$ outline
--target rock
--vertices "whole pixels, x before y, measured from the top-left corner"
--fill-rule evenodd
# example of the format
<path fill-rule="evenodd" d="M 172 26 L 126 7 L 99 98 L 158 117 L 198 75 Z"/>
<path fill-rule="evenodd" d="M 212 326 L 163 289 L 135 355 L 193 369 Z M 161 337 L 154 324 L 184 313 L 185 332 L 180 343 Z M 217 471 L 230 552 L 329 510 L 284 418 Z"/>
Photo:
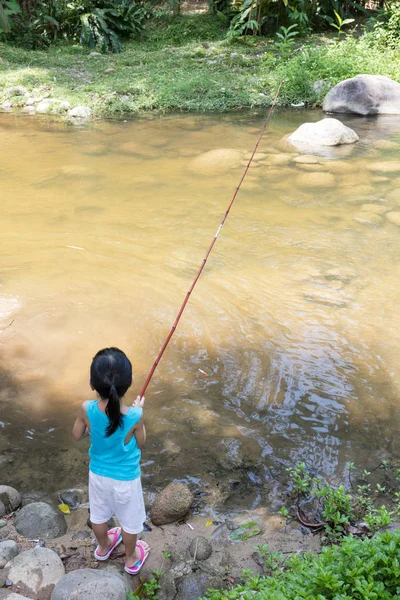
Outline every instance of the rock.
<path fill-rule="evenodd" d="M 26 106 L 32 106 L 36 103 L 35 102 L 34 98 L 30 97 L 31 98 L 27 98 L 26 102 Z"/>
<path fill-rule="evenodd" d="M 51 596 L 51 600 L 99 600 L 99 598 L 103 598 L 107 600 L 126 600 L 126 591 L 125 586 L 121 579 L 115 575 L 102 570 L 88 569 L 80 569 L 69 573 L 61 578 L 55 587 Z"/>
<path fill-rule="evenodd" d="M 386 214 L 386 219 L 387 217 L 388 221 L 398 226 L 400 226 L 400 212 L 394 211 Z"/>
<path fill-rule="evenodd" d="M 105 74 L 114 73 L 116 72 L 114 68 L 109 68 L 104 71 Z"/>
<path fill-rule="evenodd" d="M 69 110 L 71 106 L 70 102 L 66 101 L 62 101 L 59 106 L 60 111 L 65 111 Z"/>
<path fill-rule="evenodd" d="M 361 210 L 365 213 L 372 213 L 380 215 L 383 214 L 389 210 L 389 207 L 381 204 L 377 204 L 368 203 L 361 205 Z"/>
<path fill-rule="evenodd" d="M 36 112 L 40 114 L 44 114 L 49 112 L 51 107 L 51 101 L 49 100 L 42 100 L 36 107 Z"/>
<path fill-rule="evenodd" d="M 15 527 L 18 533 L 28 538 L 42 538 L 47 540 L 62 536 L 66 533 L 67 527 L 66 521 L 64 515 L 59 511 L 55 509 L 51 506 L 43 502 L 35 502 L 25 506 L 16 514 L 15 523 Z"/>
<path fill-rule="evenodd" d="M 329 84 L 324 80 L 318 80 L 314 82 L 312 86 L 314 91 L 319 94 L 320 93 L 324 92 L 329 86 Z"/>
<path fill-rule="evenodd" d="M 8 575 L 13 584 L 19 586 L 24 592 L 34 594 L 40 598 L 50 593 L 56 584 L 65 573 L 65 570 L 62 561 L 54 551 L 46 548 L 39 547 L 23 552 L 14 558 L 8 565 L 10 568 Z"/>
<path fill-rule="evenodd" d="M 0 520 L 0 528 L 2 528 L 6 526 L 7 524 L 8 523 L 4 520 Z"/>
<path fill-rule="evenodd" d="M 367 165 L 368 170 L 378 173 L 389 173 L 393 174 L 400 173 L 400 161 L 389 161 L 383 162 L 377 162 Z"/>
<path fill-rule="evenodd" d="M 399 144 L 393 141 L 385 139 L 381 139 L 383 140 L 379 140 L 374 144 L 376 148 L 384 150 L 399 150 Z"/>
<path fill-rule="evenodd" d="M 12 110 L 12 106 L 11 102 L 7 101 L 6 101 L 1 105 L 1 109 L 4 111 L 8 111 Z"/>
<path fill-rule="evenodd" d="M 1 542 L 0 543 L 0 569 L 3 569 L 8 562 L 16 556 L 18 555 L 19 551 L 18 545 L 15 541 L 11 540 L 6 540 Z"/>
<path fill-rule="evenodd" d="M 360 212 L 359 214 L 355 216 L 353 220 L 358 222 L 364 225 L 373 226 L 381 225 L 382 223 L 382 217 L 378 214 L 373 213 L 369 212 Z"/>
<path fill-rule="evenodd" d="M 8 514 L 12 512 L 18 508 L 21 504 L 21 496 L 17 490 L 9 486 L 5 485 L 0 485 L 0 500 L 4 506 L 6 511 L 4 514 Z"/>
<path fill-rule="evenodd" d="M 102 54 L 98 52 L 94 51 L 93 51 L 88 55 L 91 57 L 102 56 Z"/>
<path fill-rule="evenodd" d="M 387 77 L 376 75 L 357 75 L 356 77 L 342 81 L 329 91 L 323 103 L 323 111 L 331 113 L 349 113 L 361 115 L 394 114 L 400 114 L 400 84 Z"/>
<path fill-rule="evenodd" d="M 42 501 L 45 495 L 41 492 L 33 491 L 27 493 L 22 496 L 22 506 L 25 506 L 32 503 Z"/>
<path fill-rule="evenodd" d="M 219 149 L 211 150 L 196 157 L 189 161 L 188 168 L 192 173 L 204 175 L 217 175 L 239 167 L 243 158 L 243 154 L 241 151 L 234 149 L 227 149 L 221 148 Z"/>
<path fill-rule="evenodd" d="M 90 538 L 90 532 L 82 530 L 83 531 L 78 531 L 73 534 L 72 537 L 73 540 L 81 540 Z"/>
<path fill-rule="evenodd" d="M 288 140 L 296 147 L 304 145 L 310 148 L 317 146 L 335 146 L 345 144 L 353 144 L 359 140 L 358 135 L 351 129 L 347 127 L 337 119 L 330 118 L 326 118 L 314 123 L 303 123 L 294 133 L 289 136 Z"/>
<path fill-rule="evenodd" d="M 36 111 L 34 106 L 26 106 L 22 108 L 22 111 L 26 113 L 31 114 L 35 113 Z"/>
<path fill-rule="evenodd" d="M 208 589 L 219 589 L 224 587 L 223 575 L 220 577 L 202 572 L 200 573 L 192 574 L 182 580 L 178 587 L 178 593 L 175 598 L 175 600 L 196 600 L 205 596 Z"/>
<path fill-rule="evenodd" d="M 386 195 L 386 200 L 395 202 L 400 202 L 400 188 L 395 188 L 389 191 Z"/>
<path fill-rule="evenodd" d="M 189 549 L 191 556 L 197 560 L 202 561 L 207 559 L 211 556 L 212 552 L 212 546 L 210 542 L 206 538 L 202 536 L 198 536 L 192 540 Z"/>
<path fill-rule="evenodd" d="M 8 591 L 9 590 L 0 590 L 0 600 L 30 600 L 30 599 L 17 593 Z"/>
<path fill-rule="evenodd" d="M 237 438 L 225 438 L 218 443 L 216 447 L 216 459 L 220 467 L 226 470 L 233 470 L 244 466 L 245 460 L 245 456 L 242 444 Z"/>
<path fill-rule="evenodd" d="M 302 187 L 311 188 L 326 187 L 330 187 L 335 185 L 335 177 L 331 173 L 323 172 L 309 172 L 307 173 L 303 173 L 297 176 L 296 181 L 297 186 Z"/>
<path fill-rule="evenodd" d="M 68 116 L 72 118 L 85 119 L 91 118 L 90 117 L 92 113 L 92 112 L 90 108 L 85 106 L 78 106 L 68 111 Z"/>
<path fill-rule="evenodd" d="M 58 496 L 61 502 L 65 504 L 71 509 L 77 509 L 81 502 L 82 502 L 81 498 L 81 494 L 80 490 L 72 489 L 70 490 L 65 490 L 58 492 Z"/>
<path fill-rule="evenodd" d="M 23 96 L 28 92 L 27 88 L 21 85 L 16 85 L 18 86 L 15 86 L 8 88 L 7 92 L 8 96 Z"/>
<path fill-rule="evenodd" d="M 313 155 L 301 155 L 296 157 L 292 160 L 297 164 L 305 164 L 310 165 L 319 164 L 319 161 L 317 157 Z"/>
<path fill-rule="evenodd" d="M 193 496 L 187 485 L 181 482 L 171 482 L 168 486 L 158 493 L 151 508 L 150 516 L 154 525 L 163 525 L 177 521 L 183 518 L 188 512 L 194 500 Z"/>

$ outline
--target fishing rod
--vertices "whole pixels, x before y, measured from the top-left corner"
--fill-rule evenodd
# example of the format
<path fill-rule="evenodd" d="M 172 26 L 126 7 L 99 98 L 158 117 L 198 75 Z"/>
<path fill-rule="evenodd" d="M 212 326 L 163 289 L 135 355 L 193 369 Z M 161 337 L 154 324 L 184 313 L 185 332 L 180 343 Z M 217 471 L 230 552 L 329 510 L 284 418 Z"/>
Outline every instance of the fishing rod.
<path fill-rule="evenodd" d="M 150 371 L 140 392 L 140 399 L 144 396 L 146 390 L 170 340 L 174 333 L 194 288 L 206 264 L 208 258 L 216 242 L 220 232 L 228 216 L 237 196 L 241 186 L 247 174 L 262 138 L 269 124 L 270 119 L 275 108 L 276 104 L 284 79 L 282 78 L 277 89 L 267 117 L 252 153 L 228 207 L 216 232 L 194 279 L 186 295 L 179 311 L 173 325 L 162 346 L 156 358 Z"/>

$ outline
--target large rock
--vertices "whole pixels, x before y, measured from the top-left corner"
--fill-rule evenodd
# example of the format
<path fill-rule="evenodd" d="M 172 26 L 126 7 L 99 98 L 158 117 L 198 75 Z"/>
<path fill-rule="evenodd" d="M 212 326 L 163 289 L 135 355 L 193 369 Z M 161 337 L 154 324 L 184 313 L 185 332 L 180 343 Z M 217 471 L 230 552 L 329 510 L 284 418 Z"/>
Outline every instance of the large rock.
<path fill-rule="evenodd" d="M 110 573 L 93 569 L 80 569 L 69 573 L 60 579 L 55 587 L 51 596 L 51 600 L 98 600 L 103 597 L 106 600 L 126 600 L 126 590 L 124 584 L 120 578 Z"/>
<path fill-rule="evenodd" d="M 39 598 L 47 597 L 61 577 L 66 573 L 62 561 L 56 553 L 50 549 L 38 547 L 21 553 L 12 560 L 8 565 L 10 569 L 7 577 L 16 585 L 19 586 L 24 593 L 32 594 Z"/>
<path fill-rule="evenodd" d="M 81 119 L 87 119 L 91 117 L 92 112 L 90 108 L 85 106 L 78 106 L 69 110 L 68 111 L 68 116 L 72 118 Z"/>
<path fill-rule="evenodd" d="M 30 600 L 30 599 L 17 593 L 10 591 L 6 589 L 0 589 L 0 600 Z"/>
<path fill-rule="evenodd" d="M 387 77 L 376 75 L 357 75 L 356 77 L 342 81 L 329 91 L 323 103 L 323 111 L 331 113 L 351 113 L 361 115 L 394 114 L 400 114 L 400 84 Z"/>
<path fill-rule="evenodd" d="M 9 486 L 5 485 L 0 485 L 0 516 L 3 516 L 12 512 L 18 508 L 21 504 L 21 496 L 17 490 Z"/>
<path fill-rule="evenodd" d="M 222 588 L 224 584 L 223 576 L 218 576 L 202 572 L 199 573 L 194 573 L 183 579 L 179 586 L 178 593 L 175 598 L 175 600 L 196 600 L 205 596 L 207 590 L 212 589 Z"/>
<path fill-rule="evenodd" d="M 47 540 L 62 536 L 66 533 L 67 527 L 66 521 L 64 515 L 59 511 L 55 509 L 51 506 L 43 502 L 34 502 L 23 507 L 17 514 L 15 520 L 15 527 L 18 533 L 28 538 L 42 538 Z"/>
<path fill-rule="evenodd" d="M 6 564 L 16 556 L 18 555 L 19 549 L 17 543 L 13 540 L 7 540 L 0 542 L 0 569 L 4 568 Z"/>
<path fill-rule="evenodd" d="M 154 525 L 163 525 L 177 521 L 183 518 L 189 510 L 194 500 L 194 498 L 188 486 L 181 482 L 173 482 L 158 493 L 152 506 L 150 516 Z"/>
<path fill-rule="evenodd" d="M 211 556 L 212 552 L 212 546 L 210 542 L 203 536 L 198 536 L 192 540 L 189 547 L 189 551 L 192 557 L 200 561 L 207 560 Z"/>
<path fill-rule="evenodd" d="M 244 156 L 243 152 L 235 149 L 227 149 L 221 148 L 208 151 L 192 159 L 188 164 L 188 169 L 195 174 L 210 175 L 224 173 L 232 169 L 240 167 Z"/>
<path fill-rule="evenodd" d="M 353 130 L 347 127 L 337 119 L 330 118 L 326 118 L 314 123 L 303 123 L 294 133 L 289 136 L 288 140 L 295 146 L 301 149 L 308 147 L 310 148 L 322 146 L 335 146 L 345 144 L 352 144 L 358 141 L 359 137 Z"/>

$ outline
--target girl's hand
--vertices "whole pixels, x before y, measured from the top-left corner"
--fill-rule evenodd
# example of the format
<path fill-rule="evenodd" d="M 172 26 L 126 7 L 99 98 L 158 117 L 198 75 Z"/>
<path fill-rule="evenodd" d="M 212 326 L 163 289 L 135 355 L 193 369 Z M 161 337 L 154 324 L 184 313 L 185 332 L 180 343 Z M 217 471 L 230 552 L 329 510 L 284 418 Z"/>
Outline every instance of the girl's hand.
<path fill-rule="evenodd" d="M 138 407 L 143 408 L 144 406 L 145 398 L 138 395 L 136 399 L 133 403 L 132 406 L 134 407 Z"/>

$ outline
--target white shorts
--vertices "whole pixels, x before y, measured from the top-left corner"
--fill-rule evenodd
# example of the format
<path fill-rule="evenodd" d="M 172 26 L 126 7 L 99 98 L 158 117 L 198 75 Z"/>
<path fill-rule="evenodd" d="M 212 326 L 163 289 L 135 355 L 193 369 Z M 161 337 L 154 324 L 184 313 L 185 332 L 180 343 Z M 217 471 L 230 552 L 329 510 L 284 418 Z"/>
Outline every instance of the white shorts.
<path fill-rule="evenodd" d="M 89 471 L 89 497 L 90 519 L 93 524 L 102 524 L 107 522 L 111 517 L 116 516 L 123 530 L 129 534 L 139 534 L 143 529 L 143 524 L 146 518 L 146 514 L 140 477 L 129 481 L 122 481 L 97 475 Z"/>

